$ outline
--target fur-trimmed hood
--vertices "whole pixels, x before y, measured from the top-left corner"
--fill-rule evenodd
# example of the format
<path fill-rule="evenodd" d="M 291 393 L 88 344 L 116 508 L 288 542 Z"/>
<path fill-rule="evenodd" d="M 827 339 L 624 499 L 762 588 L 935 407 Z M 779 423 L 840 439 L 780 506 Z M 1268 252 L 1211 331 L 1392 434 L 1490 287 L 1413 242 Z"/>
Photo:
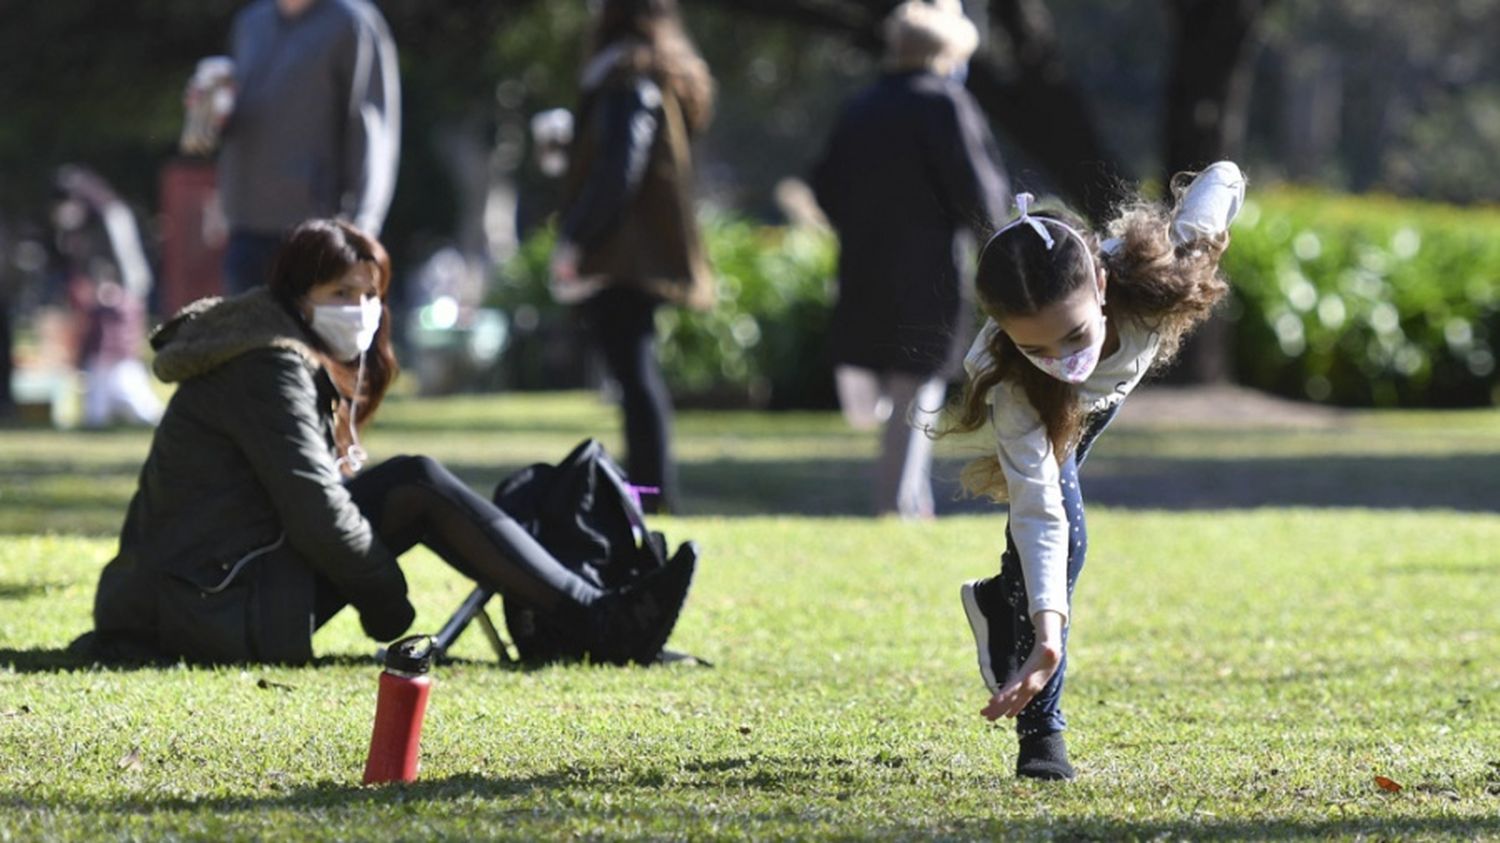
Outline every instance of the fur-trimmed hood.
<path fill-rule="evenodd" d="M 152 333 L 150 341 L 156 355 L 152 369 L 163 382 L 178 382 L 206 373 L 247 352 L 267 348 L 280 348 L 293 351 L 302 357 L 311 370 L 322 366 L 319 357 L 310 345 L 302 324 L 279 303 L 264 287 L 233 298 L 205 298 L 188 305 Z"/>

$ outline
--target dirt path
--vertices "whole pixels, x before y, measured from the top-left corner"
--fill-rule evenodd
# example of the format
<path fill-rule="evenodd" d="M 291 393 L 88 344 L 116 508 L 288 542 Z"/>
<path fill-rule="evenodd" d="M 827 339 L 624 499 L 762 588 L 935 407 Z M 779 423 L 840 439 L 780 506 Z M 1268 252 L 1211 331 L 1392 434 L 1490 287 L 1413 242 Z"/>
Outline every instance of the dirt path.
<path fill-rule="evenodd" d="M 1224 384 L 1207 386 L 1176 386 L 1148 385 L 1131 395 L 1122 408 L 1114 424 L 1132 427 L 1158 426 L 1164 423 L 1178 423 L 1199 426 L 1249 427 L 1277 427 L 1293 429 L 1326 429 L 1338 427 L 1347 422 L 1349 411 L 1310 403 L 1293 401 L 1240 386 Z"/>

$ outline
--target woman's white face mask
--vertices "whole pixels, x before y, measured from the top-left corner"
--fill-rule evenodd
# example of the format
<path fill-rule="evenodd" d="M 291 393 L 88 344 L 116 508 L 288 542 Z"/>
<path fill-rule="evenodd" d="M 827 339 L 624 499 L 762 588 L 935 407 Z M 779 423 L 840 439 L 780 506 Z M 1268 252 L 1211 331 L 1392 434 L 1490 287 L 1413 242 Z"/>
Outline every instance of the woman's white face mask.
<path fill-rule="evenodd" d="M 308 292 L 302 304 L 303 313 L 310 326 L 333 358 L 341 362 L 353 361 L 369 348 L 380 325 L 383 309 L 371 267 L 359 262 L 343 276 L 314 286 Z"/>
<path fill-rule="evenodd" d="M 311 328 L 328 348 L 332 356 L 339 361 L 351 361 L 368 350 L 379 327 L 382 316 L 382 306 L 378 298 L 369 296 L 361 299 L 358 304 L 346 305 L 314 305 L 312 309 Z"/>

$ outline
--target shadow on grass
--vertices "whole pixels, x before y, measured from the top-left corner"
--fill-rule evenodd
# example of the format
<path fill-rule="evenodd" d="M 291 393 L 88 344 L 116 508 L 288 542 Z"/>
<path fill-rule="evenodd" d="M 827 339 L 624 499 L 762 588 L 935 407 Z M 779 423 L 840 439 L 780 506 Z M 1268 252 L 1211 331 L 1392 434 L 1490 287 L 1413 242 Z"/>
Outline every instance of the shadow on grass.
<path fill-rule="evenodd" d="M 1500 512 L 1500 487 L 1493 479 L 1500 474 L 1500 453 L 1487 452 L 1431 456 L 1335 456 L 1263 459 L 1192 459 L 1092 458 L 1081 473 L 1085 497 L 1091 503 L 1120 507 L 1178 510 L 1230 509 L 1281 506 L 1322 507 L 1357 507 L 1383 509 L 1444 509 L 1471 512 Z"/>
<path fill-rule="evenodd" d="M 770 759 L 758 758 L 706 761 L 682 772 L 727 773 L 683 783 L 680 772 L 628 772 L 578 763 L 532 776 L 493 777 L 470 773 L 406 784 L 368 786 L 330 782 L 264 795 L 209 798 L 154 798 L 148 802 L 135 795 L 107 800 L 46 799 L 13 794 L 0 796 L 0 807 L 9 812 L 93 812 L 138 818 L 209 813 L 216 815 L 271 810 L 370 809 L 376 822 L 393 806 L 419 803 L 464 802 L 464 829 L 469 833 L 491 816 L 504 820 L 513 812 L 503 803 L 537 793 L 596 792 L 605 784 L 616 797 L 615 805 L 582 807 L 574 799 L 558 799 L 554 808 L 518 807 L 533 832 L 537 825 L 617 822 L 623 819 L 647 819 L 654 828 L 677 821 L 696 823 L 715 810 L 684 793 L 685 806 L 663 805 L 662 787 L 701 790 L 747 789 L 790 796 L 781 807 L 757 809 L 742 831 L 839 837 L 856 831 L 859 838 L 899 838 L 939 836 L 952 839 L 1053 839 L 1106 841 L 1144 839 L 1401 839 L 1439 836 L 1463 839 L 1489 839 L 1500 833 L 1500 817 L 1387 817 L 1349 811 L 1330 818 L 1299 820 L 1272 817 L 1228 820 L 1205 816 L 1166 820 L 1128 820 L 1113 816 L 963 819 L 879 823 L 851 812 L 847 819 L 825 809 L 818 821 L 810 821 L 805 796 L 813 784 L 838 796 L 841 786 L 827 779 L 826 765 L 839 759 Z M 634 807 L 628 804 L 630 789 L 640 790 L 651 804 Z"/>
<path fill-rule="evenodd" d="M 125 658 L 105 660 L 90 652 L 68 648 L 40 648 L 24 649 L 0 648 L 0 668 L 19 674 L 36 674 L 84 671 L 110 672 L 149 671 L 170 671 L 183 667 L 186 663 L 173 659 Z M 379 664 L 372 653 L 366 656 L 345 653 L 320 656 L 305 664 L 290 666 L 300 668 L 339 667 L 373 667 Z M 488 660 L 450 657 L 443 664 L 461 667 L 478 667 L 515 672 L 542 669 L 546 666 L 503 664 L 493 659 Z M 211 665 L 190 665 L 197 668 L 230 667 L 248 669 L 273 669 L 287 666 L 274 664 L 248 662 Z"/>
<path fill-rule="evenodd" d="M 1384 509 L 1440 509 L 1467 512 L 1500 512 L 1500 453 L 1467 453 L 1439 456 L 1334 456 L 1295 458 L 1181 458 L 1115 457 L 1099 452 L 1083 469 L 1084 498 L 1091 504 L 1122 508 L 1184 511 L 1284 507 L 1354 507 Z M 724 459 L 686 462 L 680 466 L 685 504 L 682 514 L 692 516 L 794 515 L 866 517 L 872 513 L 872 461 L 844 458 L 755 461 Z M 4 512 L 0 510 L 0 536 L 54 531 L 72 535 L 117 536 L 130 495 L 101 491 L 62 492 L 47 482 L 20 482 L 6 489 Z M 933 466 L 934 494 L 938 515 L 993 514 L 999 509 L 989 501 L 961 496 L 958 477 L 965 460 L 945 459 Z M 73 463 L 47 467 L 30 464 L 23 469 L 23 481 L 70 480 L 125 475 L 123 463 L 85 469 Z M 449 466 L 476 490 L 487 495 L 496 483 L 525 465 L 461 463 Z M 138 466 L 131 464 L 125 485 L 131 487 Z"/>
<path fill-rule="evenodd" d="M 52 583 L 42 582 L 24 582 L 22 583 L 0 583 L 0 601 L 9 600 L 24 600 L 36 596 L 43 595 L 50 589 L 67 587 L 69 583 L 57 582 Z"/>
<path fill-rule="evenodd" d="M 1406 576 L 1489 577 L 1500 576 L 1500 566 L 1487 563 L 1472 563 L 1454 564 L 1450 563 L 1441 565 L 1431 564 L 1412 564 L 1392 565 L 1381 568 L 1380 573 L 1384 575 Z"/>
<path fill-rule="evenodd" d="M 122 489 L 134 489 L 142 464 L 137 460 L 84 463 L 70 461 L 48 462 L 7 462 L 0 465 L 6 482 L 0 493 L 0 535 L 26 535 L 54 532 L 68 535 L 97 536 L 117 535 L 124 520 L 130 492 L 120 493 Z"/>
<path fill-rule="evenodd" d="M 220 667 L 253 670 L 282 668 L 311 669 L 329 667 L 373 668 L 380 664 L 372 651 L 370 655 L 342 653 L 319 656 L 305 664 L 293 665 L 253 662 L 190 665 L 175 659 L 128 658 L 102 659 L 94 652 L 69 648 L 0 649 L 0 670 L 8 670 L 17 674 L 37 674 L 85 671 L 108 672 L 149 671 L 167 671 L 189 666 L 205 669 Z M 568 663 L 518 662 L 502 662 L 495 658 L 474 658 L 463 656 L 444 656 L 439 664 L 445 669 L 474 668 L 512 673 L 531 673 L 549 670 Z M 712 669 L 713 663 L 668 649 L 663 662 L 649 669 Z M 598 664 L 593 667 L 603 670 L 626 670 L 647 669 L 634 665 Z"/>
<path fill-rule="evenodd" d="M 1081 471 L 1085 498 L 1090 504 L 1129 509 L 1210 510 L 1270 507 L 1352 507 L 1386 509 L 1440 509 L 1470 512 L 1500 512 L 1500 453 L 1473 453 L 1437 457 L 1343 456 L 1261 459 L 1156 459 L 1095 455 Z M 842 459 L 742 462 L 727 460 L 691 463 L 681 466 L 688 515 L 794 514 L 798 515 L 863 516 L 873 511 L 870 495 L 873 467 L 866 461 Z M 988 501 L 961 496 L 958 478 L 965 460 L 941 460 L 934 467 L 934 497 L 939 515 L 995 513 L 998 507 Z"/>
<path fill-rule="evenodd" d="M 81 671 L 115 672 L 145 670 L 163 670 L 175 667 L 174 663 L 141 661 L 101 662 L 92 656 L 65 648 L 42 648 L 22 649 L 0 648 L 0 668 L 19 674 L 63 673 Z"/>
<path fill-rule="evenodd" d="M 1486 839 L 1500 831 L 1500 818 L 1342 816 L 1323 820 L 1285 820 L 1279 819 L 1223 820 L 1212 818 L 1165 821 L 1129 821 L 1111 817 L 1029 820 L 994 820 L 943 826 L 943 834 L 959 839 L 1009 839 L 1029 837 L 1064 840 L 1093 841 L 1140 840 L 1353 839 L 1402 839 L 1440 836 L 1461 839 Z M 889 834 L 920 833 L 921 828 L 892 829 Z"/>

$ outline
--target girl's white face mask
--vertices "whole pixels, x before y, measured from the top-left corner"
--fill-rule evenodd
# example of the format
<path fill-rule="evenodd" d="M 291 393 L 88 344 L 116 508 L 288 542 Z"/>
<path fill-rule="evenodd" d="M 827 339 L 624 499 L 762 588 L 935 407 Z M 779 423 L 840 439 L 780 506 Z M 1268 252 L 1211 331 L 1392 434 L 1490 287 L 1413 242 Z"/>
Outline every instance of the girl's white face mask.
<path fill-rule="evenodd" d="M 1107 334 L 1106 319 L 1102 309 L 1103 299 L 1100 293 L 1099 298 L 1100 309 L 1099 318 L 1088 346 L 1061 357 L 1052 357 L 1037 355 L 1018 349 L 1037 368 L 1054 378 L 1070 384 L 1080 384 L 1086 381 L 1098 365 Z M 1097 295 L 1098 289 L 1096 284 L 1095 289 Z"/>
<path fill-rule="evenodd" d="M 368 349 L 380 325 L 383 309 L 378 297 L 369 296 L 362 298 L 359 305 L 317 305 L 312 308 L 311 328 L 328 348 L 333 357 L 342 362 L 350 361 L 358 357 Z"/>

